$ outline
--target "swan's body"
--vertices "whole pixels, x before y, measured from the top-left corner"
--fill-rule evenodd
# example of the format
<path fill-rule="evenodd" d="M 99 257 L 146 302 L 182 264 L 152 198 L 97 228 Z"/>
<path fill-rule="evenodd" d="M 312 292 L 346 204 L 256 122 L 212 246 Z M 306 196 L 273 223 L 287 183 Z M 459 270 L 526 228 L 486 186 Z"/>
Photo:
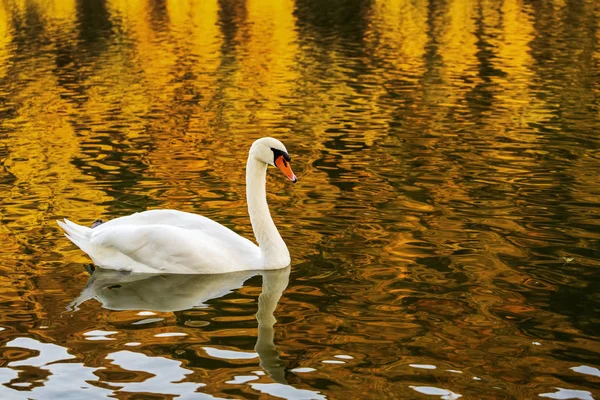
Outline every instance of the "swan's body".
<path fill-rule="evenodd" d="M 249 153 L 246 170 L 246 193 L 251 223 L 259 246 L 222 225 L 203 216 L 172 210 L 151 210 L 115 219 L 92 228 L 81 226 L 67 220 L 57 222 L 72 242 L 89 255 L 97 266 L 108 269 L 147 273 L 223 273 L 246 270 L 260 270 L 282 268 L 290 264 L 289 252 L 271 218 L 266 199 L 266 174 L 268 165 L 277 165 L 288 178 L 295 182 L 296 178 L 288 164 L 289 156 L 282 143 L 272 138 L 263 138 L 254 142 Z"/>
<path fill-rule="evenodd" d="M 147 273 L 167 272 L 172 273 L 211 273 L 230 272 L 247 269 L 265 269 L 261 263 L 263 258 L 259 247 L 231 230 L 206 217 L 174 210 L 151 210 L 111 220 L 93 229 L 77 225 L 67 220 L 61 225 L 72 242 L 91 257 L 94 263 L 102 268 Z"/>

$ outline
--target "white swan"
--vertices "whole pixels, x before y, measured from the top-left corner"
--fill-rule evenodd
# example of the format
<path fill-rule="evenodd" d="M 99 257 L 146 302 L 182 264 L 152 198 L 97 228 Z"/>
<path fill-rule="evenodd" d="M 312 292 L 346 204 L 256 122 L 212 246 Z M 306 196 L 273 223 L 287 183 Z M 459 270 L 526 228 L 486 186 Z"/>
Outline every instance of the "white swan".
<path fill-rule="evenodd" d="M 293 182 L 298 181 L 289 164 L 290 158 L 284 144 L 273 138 L 266 137 L 257 140 L 251 145 L 246 168 L 246 195 L 251 223 L 259 246 L 214 221 L 202 216 L 174 210 L 151 210 L 115 219 L 92 228 L 81 226 L 67 220 L 57 222 L 71 241 L 91 257 L 95 265 L 102 268 L 147 273 L 188 273 L 196 274 L 223 273 L 246 270 L 262 270 L 282 268 L 290 265 L 290 254 L 271 217 L 266 200 L 266 174 L 268 165 L 275 165 Z"/>

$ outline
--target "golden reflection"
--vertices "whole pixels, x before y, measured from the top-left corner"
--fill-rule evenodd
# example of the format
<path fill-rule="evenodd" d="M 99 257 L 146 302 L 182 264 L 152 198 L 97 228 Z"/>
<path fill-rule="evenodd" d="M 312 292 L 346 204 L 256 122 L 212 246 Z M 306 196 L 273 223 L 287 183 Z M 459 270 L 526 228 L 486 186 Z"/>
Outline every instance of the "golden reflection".
<path fill-rule="evenodd" d="M 134 38 L 135 42 L 141 47 L 148 46 L 148 42 L 152 40 L 153 33 L 149 25 L 149 18 L 148 1 L 142 0 L 120 1 L 119 0 L 108 1 L 106 6 L 111 14 L 121 19 L 123 30 L 127 36 Z M 155 63 L 151 63 L 146 67 L 150 67 Z"/>
<path fill-rule="evenodd" d="M 286 0 L 274 2 L 266 0 L 248 0 L 245 5 L 245 18 L 239 21 L 239 29 L 236 33 L 237 51 L 237 68 L 232 77 L 232 83 L 240 92 L 234 94 L 244 96 L 242 115 L 248 124 L 252 124 L 257 131 L 271 128 L 272 134 L 277 134 L 278 129 L 272 124 L 285 118 L 283 111 L 285 107 L 295 101 L 295 90 L 299 76 L 295 66 L 298 49 L 298 41 L 294 13 L 294 0 Z"/>
<path fill-rule="evenodd" d="M 490 7 L 490 3 L 484 3 L 478 7 L 478 2 L 474 0 L 462 1 L 458 0 L 454 0 L 449 2 L 448 8 L 446 13 L 438 13 L 439 18 L 446 19 L 446 24 L 442 23 L 435 25 L 440 27 L 441 33 L 439 50 L 444 60 L 445 67 L 449 75 L 460 75 L 464 73 L 471 72 L 476 62 L 476 43 L 478 39 L 475 34 L 478 17 L 477 12 L 482 8 Z"/>
<path fill-rule="evenodd" d="M 4 2 L 0 4 L 0 78 L 5 77 L 9 69 L 11 64 L 9 60 L 11 53 L 9 48 L 12 41 L 12 36 L 10 31 L 9 16 L 6 11 Z"/>
<path fill-rule="evenodd" d="M 416 77 L 423 72 L 425 47 L 429 39 L 427 35 L 427 1 L 416 2 L 408 0 L 379 0 L 374 3 L 369 20 L 370 25 L 366 37 L 372 44 L 376 56 L 390 63 L 394 67 L 389 69 L 389 73 L 396 73 Z"/>
<path fill-rule="evenodd" d="M 519 140 L 529 142 L 537 139 L 537 135 L 532 135 L 530 131 L 525 134 L 521 133 L 525 123 L 540 123 L 548 117 L 546 110 L 547 108 L 532 91 L 534 75 L 532 70 L 534 62 L 530 50 L 530 44 L 534 39 L 534 31 L 531 8 L 517 0 L 506 0 L 501 10 L 503 18 L 495 22 L 490 21 L 486 25 L 501 25 L 501 31 L 500 40 L 496 40 L 492 43 L 498 48 L 498 56 L 495 63 L 497 68 L 501 69 L 507 75 L 493 79 L 503 91 L 496 95 L 499 110 L 503 110 L 507 114 L 498 125 L 498 129 Z"/>
<path fill-rule="evenodd" d="M 498 52 L 503 66 L 516 74 L 527 77 L 532 75 L 533 60 L 530 53 L 529 48 L 530 43 L 534 38 L 535 32 L 533 26 L 531 6 L 526 5 L 517 0 L 505 0 L 502 9 L 502 39 L 498 46 Z"/>
<path fill-rule="evenodd" d="M 197 179 L 197 172 L 209 170 L 209 152 L 195 146 L 197 134 L 210 134 L 212 125 L 217 117 L 212 106 L 219 90 L 216 73 L 220 62 L 219 50 L 222 39 L 217 23 L 218 17 L 217 1 L 207 1 L 198 6 L 190 2 L 167 3 L 166 13 L 151 10 L 146 2 L 139 2 L 138 7 L 131 7 L 129 2 L 114 2 L 111 11 L 122 15 L 129 25 L 128 31 L 134 44 L 133 54 L 144 67 L 140 75 L 133 75 L 130 82 L 122 79 L 113 81 L 118 84 L 110 91 L 120 97 L 119 103 L 123 105 L 121 119 L 139 122 L 139 127 L 131 125 L 125 133 L 132 138 L 140 130 L 153 136 L 153 149 L 144 156 L 148 166 L 144 173 L 147 179 L 165 179 L 173 184 L 164 192 L 160 192 L 160 201 L 167 207 L 175 207 L 180 198 L 190 196 L 190 179 Z M 124 55 L 117 54 L 118 58 L 106 65 L 110 66 L 126 62 Z M 169 29 L 162 31 L 152 29 L 159 23 L 167 23 Z M 195 78 L 182 84 L 171 84 L 185 76 L 190 76 Z M 106 93 L 94 97 L 100 102 L 106 103 Z M 204 189 L 199 195 L 204 198 L 213 196 Z M 165 112 L 163 104 L 174 104 L 169 112 Z M 171 165 L 168 169 L 162 166 L 167 159 Z M 114 69 L 107 69 L 106 74 L 114 74 Z M 150 120 L 139 119 L 149 115 Z"/>
<path fill-rule="evenodd" d="M 199 2 L 191 2 L 182 4 L 178 1 L 168 3 L 171 23 L 176 29 L 188 37 L 189 47 L 184 51 L 195 57 L 190 64 L 190 68 L 197 78 L 194 87 L 194 97 L 200 97 L 199 106 L 192 109 L 186 128 L 186 134 L 202 134 L 211 133 L 212 127 L 217 114 L 211 105 L 218 93 L 217 73 L 221 60 L 220 50 L 223 40 L 219 27 L 219 11 L 218 0 L 211 0 Z"/>
<path fill-rule="evenodd" d="M 439 41 L 438 52 L 444 63 L 439 70 L 440 76 L 444 83 L 441 87 L 442 91 L 437 94 L 429 93 L 430 101 L 439 101 L 452 106 L 465 107 L 465 93 L 476 85 L 479 81 L 477 70 L 478 64 L 477 54 L 478 50 L 476 43 L 479 39 L 476 34 L 478 17 L 478 10 L 492 5 L 486 2 L 482 3 L 476 0 L 450 0 L 447 5 L 447 9 L 435 15 L 433 33 L 436 41 Z"/>
<path fill-rule="evenodd" d="M 45 14 L 52 17 L 53 19 L 62 20 L 67 26 L 75 22 L 76 14 L 76 6 L 77 0 L 63 0 L 52 2 L 42 0 L 38 0 L 40 4 L 40 7 L 49 7 Z"/>
<path fill-rule="evenodd" d="M 80 155 L 81 147 L 81 139 L 74 130 L 69 120 L 69 116 L 78 115 L 78 111 L 68 102 L 63 100 L 57 78 L 47 66 L 55 61 L 55 54 L 47 52 L 29 60 L 28 66 L 16 72 L 17 76 L 27 77 L 12 94 L 14 103 L 19 107 L 15 117 L 5 123 L 12 129 L 5 142 L 10 151 L 3 164 L 8 172 L 15 177 L 15 184 L 11 194 L 12 202 L 5 205 L 3 213 L 20 226 L 33 227 L 52 222 L 46 220 L 48 215 L 57 213 L 67 215 L 81 208 L 82 203 L 88 204 L 81 218 L 92 219 L 104 210 L 102 204 L 110 199 L 104 192 L 95 189 L 89 185 L 91 179 L 82 174 L 72 163 L 72 159 Z M 49 20 L 44 27 L 51 34 L 59 36 L 63 24 L 74 22 L 71 20 Z M 26 211 L 21 208 L 20 201 L 28 198 L 41 200 L 36 207 L 37 212 Z M 71 19 L 75 12 L 67 7 L 71 3 L 65 2 L 61 7 L 61 15 Z M 48 11 L 39 6 L 38 12 Z M 68 40 L 69 36 L 62 36 Z"/>

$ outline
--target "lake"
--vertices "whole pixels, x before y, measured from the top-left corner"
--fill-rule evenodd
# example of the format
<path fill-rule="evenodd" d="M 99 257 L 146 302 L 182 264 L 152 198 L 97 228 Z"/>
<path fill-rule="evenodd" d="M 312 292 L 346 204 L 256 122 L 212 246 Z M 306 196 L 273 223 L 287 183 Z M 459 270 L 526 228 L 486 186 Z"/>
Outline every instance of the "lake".
<path fill-rule="evenodd" d="M 126 0 L 8 0 L 0 5 L 0 399 L 271 399 L 600 399 L 600 2 L 593 0 L 204 0 L 200 1 Z M 64 237 L 55 221 L 64 217 L 89 227 L 96 218 L 108 220 L 143 210 L 167 208 L 202 214 L 253 240 L 245 199 L 245 165 L 250 143 L 265 135 L 284 141 L 299 182 L 292 185 L 277 169 L 269 168 L 267 190 L 271 213 L 291 253 L 292 265 L 283 270 L 212 275 L 140 275 L 92 269 L 89 258 Z"/>

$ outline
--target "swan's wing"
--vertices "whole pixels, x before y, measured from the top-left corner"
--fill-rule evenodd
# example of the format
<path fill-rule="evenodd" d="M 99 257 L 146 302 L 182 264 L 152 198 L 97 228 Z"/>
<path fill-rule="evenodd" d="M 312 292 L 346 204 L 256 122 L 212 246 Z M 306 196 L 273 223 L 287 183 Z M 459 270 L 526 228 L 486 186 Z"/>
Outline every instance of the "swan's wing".
<path fill-rule="evenodd" d="M 209 224 L 203 225 L 198 229 L 160 224 L 135 225 L 122 223 L 104 227 L 107 223 L 93 229 L 89 239 L 95 251 L 88 253 L 99 266 L 112 269 L 120 269 L 143 272 L 196 273 L 214 273 L 227 272 L 247 268 L 248 262 L 260 257 L 260 249 L 250 241 L 211 221 L 219 227 L 215 229 Z"/>
<path fill-rule="evenodd" d="M 207 224 L 218 224 L 210 219 L 200 215 L 169 209 L 157 209 L 142 212 L 138 212 L 130 215 L 107 221 L 103 224 L 98 226 L 98 229 L 104 228 L 108 226 L 125 225 L 137 225 L 160 224 L 174 225 L 203 226 Z"/>
<path fill-rule="evenodd" d="M 212 237 L 219 238 L 224 241 L 230 241 L 235 242 L 240 236 L 228 228 L 206 217 L 199 215 L 175 210 L 163 209 L 142 212 L 108 221 L 105 223 L 94 228 L 94 232 L 101 232 L 105 230 L 111 230 L 119 226 L 132 226 L 141 227 L 147 225 L 165 225 L 204 232 Z"/>

